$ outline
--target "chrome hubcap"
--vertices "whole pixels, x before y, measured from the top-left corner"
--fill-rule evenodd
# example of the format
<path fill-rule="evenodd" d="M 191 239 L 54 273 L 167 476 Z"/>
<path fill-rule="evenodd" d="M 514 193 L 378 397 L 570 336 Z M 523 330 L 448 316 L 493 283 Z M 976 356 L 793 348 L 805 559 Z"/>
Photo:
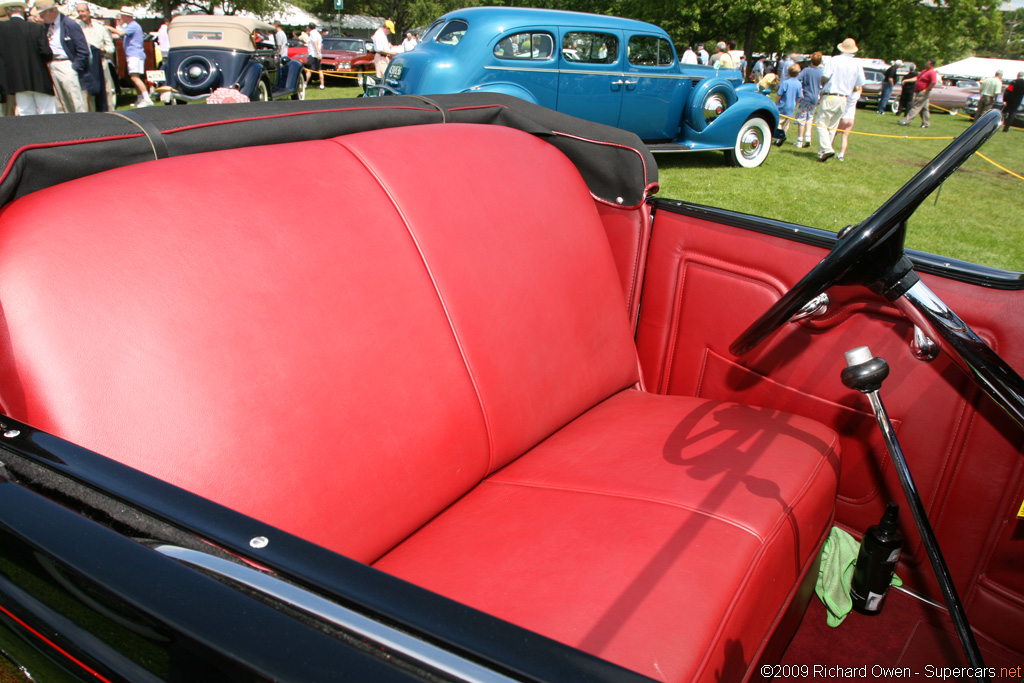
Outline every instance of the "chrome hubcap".
<path fill-rule="evenodd" d="M 740 142 L 740 150 L 742 155 L 746 158 L 751 159 L 756 158 L 764 143 L 760 130 L 756 128 L 751 128 L 744 132 Z"/>

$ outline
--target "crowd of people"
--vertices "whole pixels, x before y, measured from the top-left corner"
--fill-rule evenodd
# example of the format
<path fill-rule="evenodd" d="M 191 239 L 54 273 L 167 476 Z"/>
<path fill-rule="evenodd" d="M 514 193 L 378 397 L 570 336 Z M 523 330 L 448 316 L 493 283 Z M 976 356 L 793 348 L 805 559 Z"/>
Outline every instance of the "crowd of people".
<path fill-rule="evenodd" d="M 90 112 L 104 112 L 116 108 L 114 78 L 111 67 L 115 56 L 114 37 L 122 38 L 128 75 L 138 92 L 137 106 L 153 105 L 145 77 L 145 32 L 135 19 L 133 8 L 122 7 L 114 23 L 108 24 L 92 13 L 90 4 L 83 2 L 69 6 L 77 18 L 64 14 L 53 0 L 38 0 L 30 12 L 26 0 L 0 0 L 0 67 L 0 96 L 3 116 Z"/>
<path fill-rule="evenodd" d="M 54 0 L 35 0 L 35 6 L 30 9 L 28 0 L 0 0 L 0 116 L 110 111 L 116 108 L 114 74 L 115 38 L 122 38 L 128 77 L 138 94 L 133 106 L 145 107 L 154 105 L 155 95 L 147 84 L 145 40 L 154 40 L 157 64 L 166 58 L 170 47 L 167 21 L 150 37 L 136 20 L 132 7 L 122 7 L 112 23 L 92 14 L 93 6 L 85 2 L 72 3 L 67 6 L 76 18 L 62 12 Z M 392 44 L 390 36 L 395 32 L 395 24 L 388 19 L 373 35 L 375 71 L 378 78 L 382 78 L 392 55 L 413 49 L 419 40 L 411 31 L 400 44 Z M 325 88 L 322 68 L 323 33 L 311 22 L 306 30 L 295 36 L 305 44 L 309 55 L 305 77 L 307 84 L 313 73 L 319 73 L 319 88 Z M 275 21 L 273 33 L 252 36 L 258 44 L 273 45 L 283 57 L 288 57 L 288 37 L 280 21 Z"/>
<path fill-rule="evenodd" d="M 801 68 L 796 54 L 784 54 L 777 61 L 762 57 L 749 64 L 743 52 L 736 49 L 736 41 L 720 41 L 715 46 L 715 52 L 709 55 L 702 44 L 688 46 L 681 55 L 681 62 L 740 70 L 745 81 L 755 83 L 762 94 L 775 95 L 782 119 L 774 143 L 782 146 L 789 135 L 792 122 L 796 122 L 796 148 L 812 147 L 812 131 L 818 131 L 817 153 L 819 161 L 845 160 L 857 107 L 865 82 L 863 67 L 853 58 L 859 50 L 853 38 L 848 38 L 836 46 L 837 55 L 826 59 L 821 51 L 814 52 Z M 912 67 L 903 75 L 904 62 L 896 59 L 884 72 L 876 114 L 884 114 L 896 85 L 901 85 L 898 112 L 903 115 L 898 124 L 908 127 L 920 116 L 922 128 L 930 128 L 930 96 L 935 85 L 941 82 L 934 60 L 928 60 L 923 71 Z M 1007 132 L 1024 98 L 1024 71 L 1013 81 L 1004 84 L 1001 71 L 981 83 L 981 100 L 979 115 L 990 109 L 1001 95 L 1003 102 L 1003 130 Z M 837 135 L 841 138 L 837 150 L 835 143 Z"/>
<path fill-rule="evenodd" d="M 378 80 L 383 78 L 391 58 L 395 55 L 413 50 L 419 42 L 419 36 L 411 31 L 406 33 L 403 41 L 398 44 L 392 43 L 391 36 L 395 34 L 396 28 L 393 20 L 387 19 L 373 34 L 370 39 L 373 46 L 375 75 Z M 324 32 L 314 23 L 310 23 L 305 30 L 294 35 L 308 50 L 305 74 L 305 82 L 309 83 L 314 73 L 318 75 L 319 89 L 325 89 L 324 74 L 322 67 Z M 275 44 L 282 47 L 282 56 L 287 56 L 287 49 L 284 42 L 285 38 L 280 28 L 280 22 L 276 22 L 280 37 Z"/>

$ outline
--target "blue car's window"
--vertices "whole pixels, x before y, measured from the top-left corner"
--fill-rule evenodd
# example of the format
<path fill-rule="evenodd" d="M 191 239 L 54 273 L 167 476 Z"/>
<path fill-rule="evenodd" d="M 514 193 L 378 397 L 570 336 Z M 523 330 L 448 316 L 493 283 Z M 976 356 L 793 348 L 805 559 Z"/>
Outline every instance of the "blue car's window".
<path fill-rule="evenodd" d="M 455 45 L 461 40 L 468 28 L 467 22 L 459 19 L 453 19 L 440 29 L 435 40 L 436 43 Z"/>
<path fill-rule="evenodd" d="M 564 59 L 571 62 L 587 63 L 610 64 L 616 61 L 618 53 L 618 38 L 611 34 L 578 31 L 580 32 L 566 32 L 563 40 L 562 53 Z"/>
<path fill-rule="evenodd" d="M 505 38 L 498 42 L 494 49 L 494 55 L 501 59 L 530 60 L 546 60 L 551 58 L 554 50 L 554 39 L 550 34 L 525 32 L 512 35 Z"/>
<path fill-rule="evenodd" d="M 635 35 L 630 38 L 627 51 L 629 64 L 647 66 L 671 66 L 674 62 L 674 57 L 671 45 L 666 39 L 654 36 Z"/>
<path fill-rule="evenodd" d="M 436 21 L 425 31 L 421 40 L 422 42 L 426 42 L 432 40 L 440 28 L 440 27 L 444 25 L 444 21 Z"/>

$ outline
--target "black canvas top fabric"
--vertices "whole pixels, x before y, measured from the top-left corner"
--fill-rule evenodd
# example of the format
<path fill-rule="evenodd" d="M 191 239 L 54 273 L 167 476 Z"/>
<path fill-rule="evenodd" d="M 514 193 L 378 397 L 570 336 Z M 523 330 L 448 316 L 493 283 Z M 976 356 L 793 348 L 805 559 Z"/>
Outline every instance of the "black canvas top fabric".
<path fill-rule="evenodd" d="M 117 112 L 106 113 L 0 118 L 0 206 L 37 190 L 108 169 L 147 161 L 164 156 L 178 156 L 216 150 L 327 138 L 350 133 L 397 126 L 450 122 L 503 125 L 523 130 L 549 141 L 573 161 L 595 196 L 614 205 L 635 206 L 657 189 L 657 168 L 653 156 L 634 134 L 612 127 L 581 120 L 508 96 L 486 92 L 424 97 L 410 96 L 214 105 L 166 106 L 133 111 L 130 117 Z"/>

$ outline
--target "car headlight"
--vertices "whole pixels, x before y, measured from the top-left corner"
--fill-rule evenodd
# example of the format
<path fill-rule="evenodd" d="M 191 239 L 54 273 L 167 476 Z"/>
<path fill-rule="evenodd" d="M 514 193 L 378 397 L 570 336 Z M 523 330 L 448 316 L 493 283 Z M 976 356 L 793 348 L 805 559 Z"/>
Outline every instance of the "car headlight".
<path fill-rule="evenodd" d="M 338 62 L 338 69 L 341 70 L 349 70 L 351 67 L 351 62 L 349 61 L 342 61 Z"/>
<path fill-rule="evenodd" d="M 729 106 L 725 96 L 719 92 L 713 91 L 708 94 L 703 103 L 703 114 L 706 126 L 710 124 L 718 118 Z"/>

